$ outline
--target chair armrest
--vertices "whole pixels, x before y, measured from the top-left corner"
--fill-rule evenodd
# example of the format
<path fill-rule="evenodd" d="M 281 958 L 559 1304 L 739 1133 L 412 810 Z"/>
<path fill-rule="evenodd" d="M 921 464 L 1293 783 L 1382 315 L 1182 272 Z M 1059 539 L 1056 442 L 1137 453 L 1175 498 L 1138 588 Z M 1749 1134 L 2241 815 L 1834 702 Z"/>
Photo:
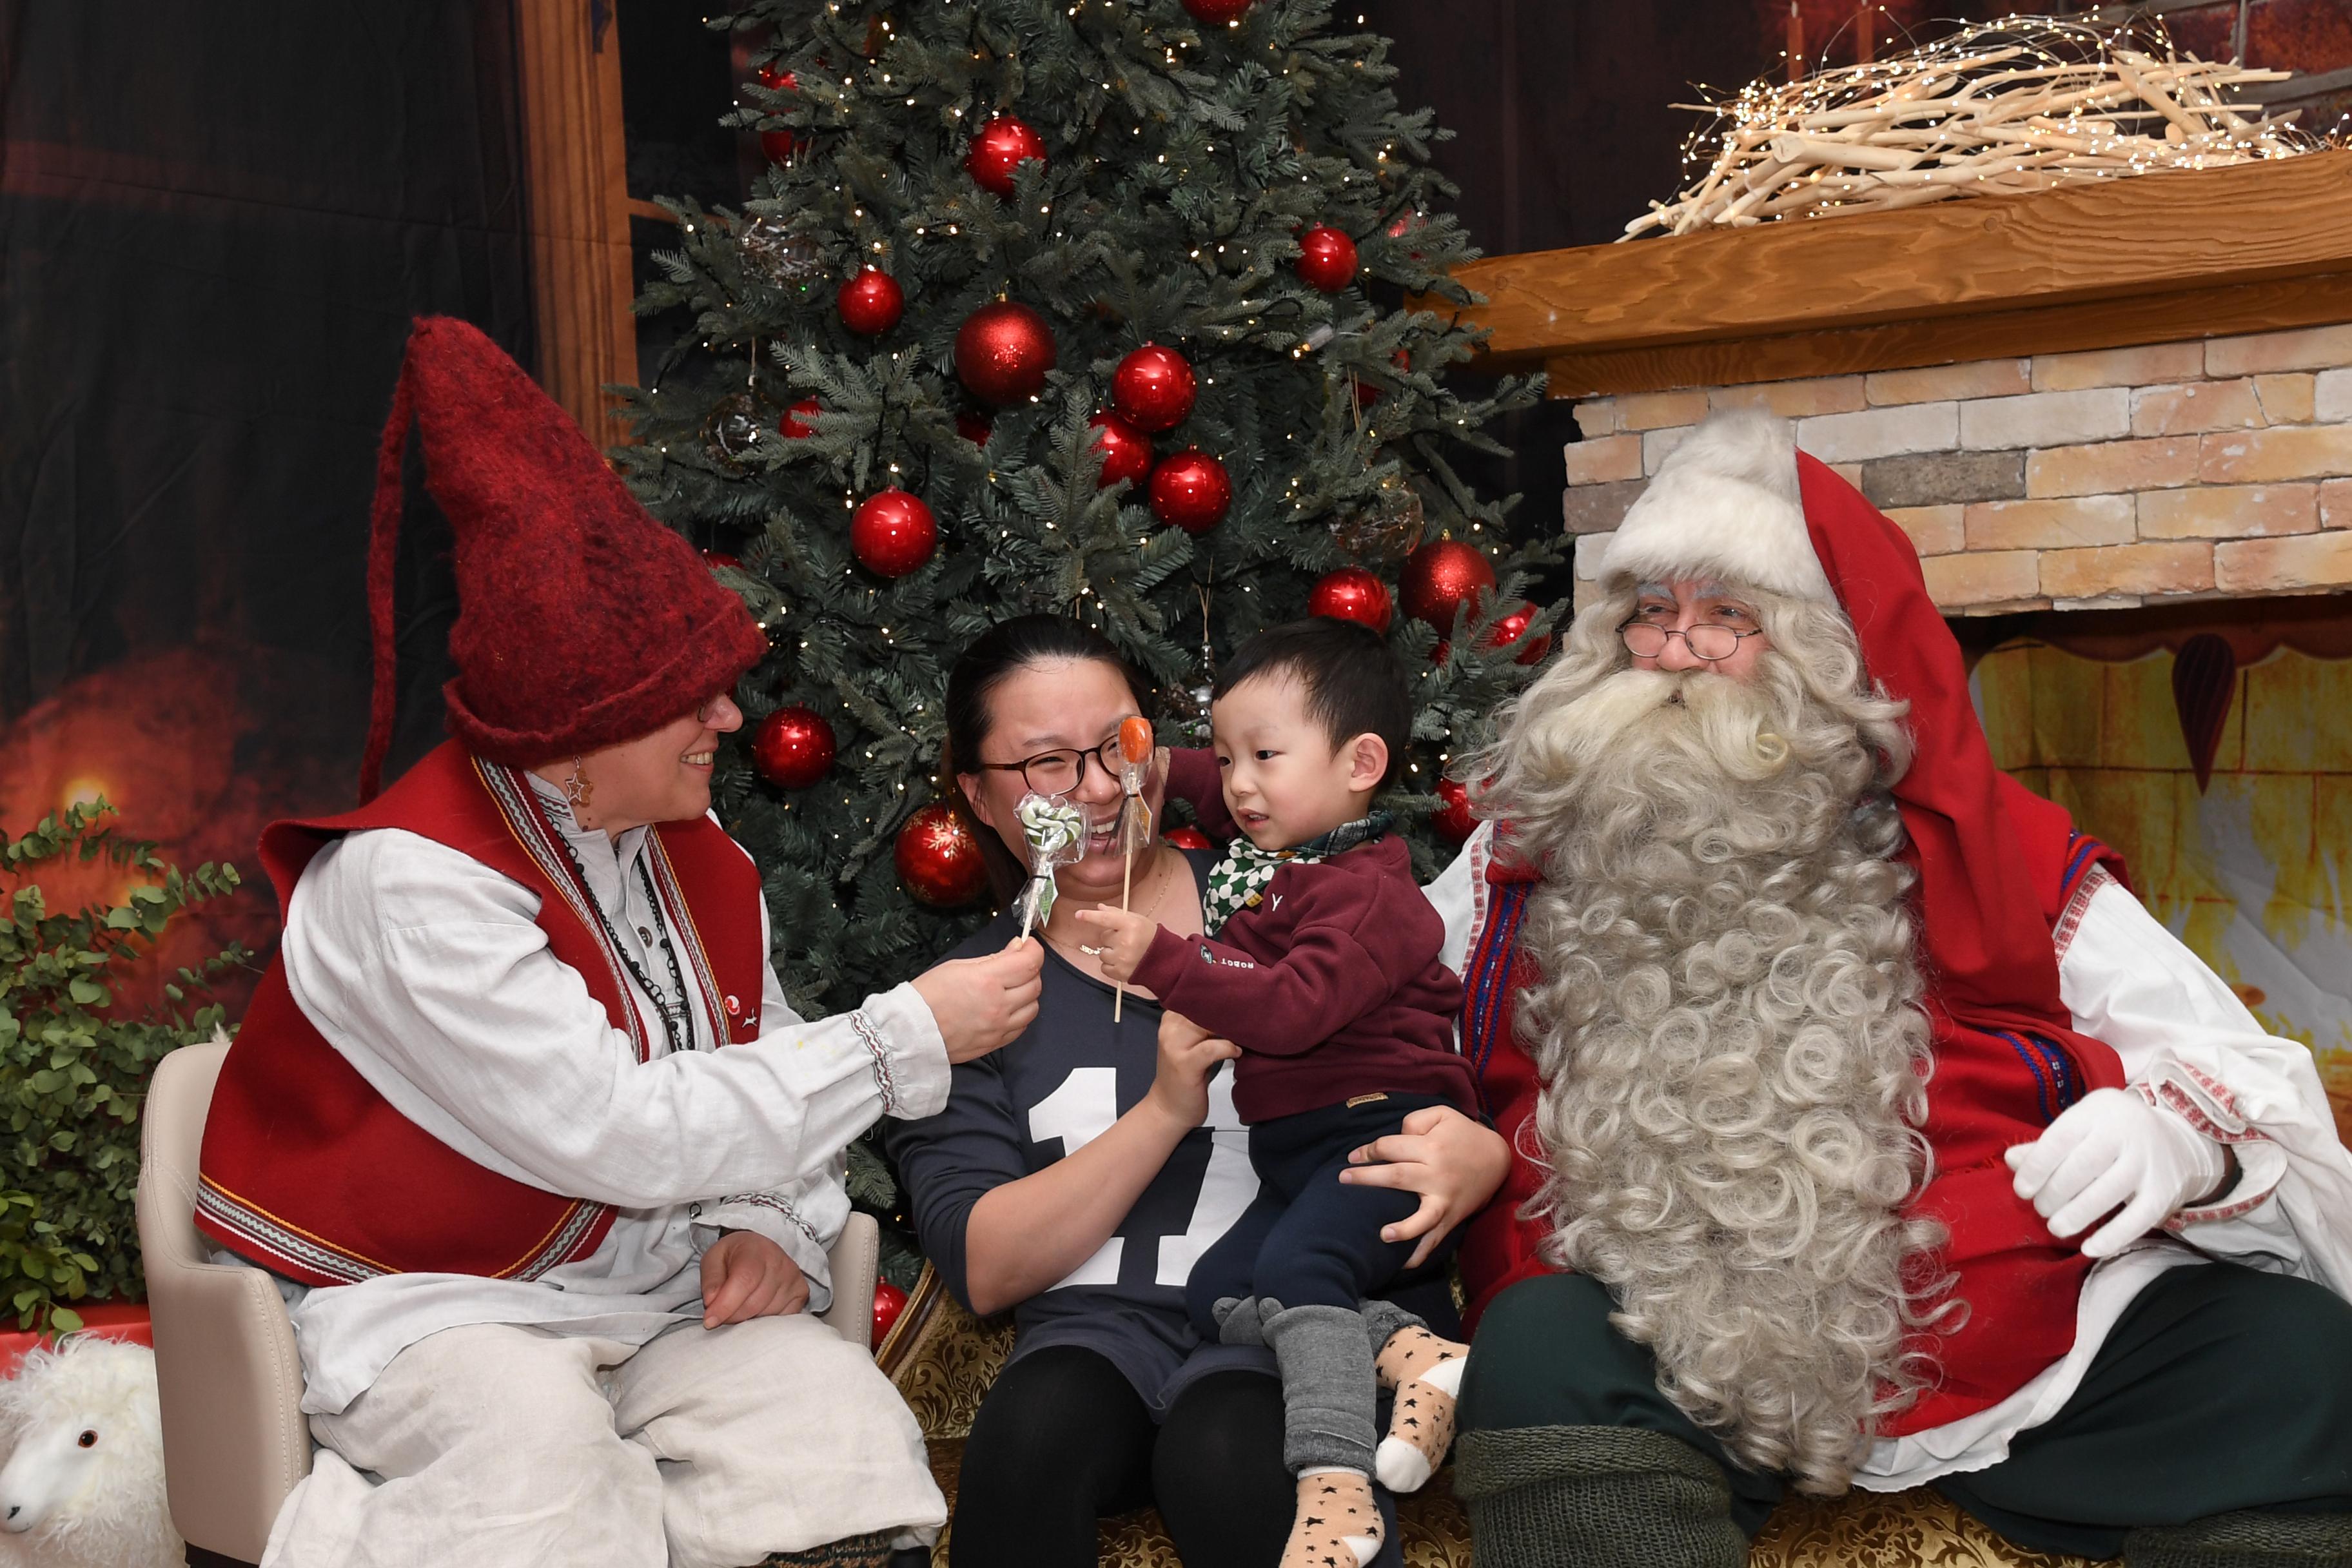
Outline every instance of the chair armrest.
<path fill-rule="evenodd" d="M 873 1215 L 854 1210 L 828 1258 L 834 1295 L 832 1304 L 822 1319 L 845 1339 L 872 1352 L 873 1300 L 878 1275 L 879 1231 Z"/>

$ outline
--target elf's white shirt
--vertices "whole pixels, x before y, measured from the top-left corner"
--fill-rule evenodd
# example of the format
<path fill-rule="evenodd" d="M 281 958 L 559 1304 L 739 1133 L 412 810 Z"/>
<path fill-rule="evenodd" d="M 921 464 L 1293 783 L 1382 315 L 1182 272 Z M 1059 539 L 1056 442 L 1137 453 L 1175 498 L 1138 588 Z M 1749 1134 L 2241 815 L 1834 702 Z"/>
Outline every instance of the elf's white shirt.
<path fill-rule="evenodd" d="M 416 1272 L 310 1289 L 282 1281 L 304 1367 L 306 1412 L 341 1412 L 401 1351 L 437 1331 L 467 1324 L 505 1322 L 637 1344 L 700 1312 L 699 1256 L 724 1229 L 753 1230 L 779 1243 L 810 1279 L 812 1312 L 831 1303 L 826 1250 L 845 1225 L 845 1148 L 881 1115 L 929 1116 L 946 1104 L 950 1068 L 932 1014 L 910 985 L 898 985 L 850 1014 L 809 1023 L 790 1010 L 772 966 L 765 972 L 759 1040 L 713 1049 L 720 1035 L 690 985 L 691 1047 L 670 1053 L 658 1009 L 630 983 L 652 1057 L 643 1064 L 577 973 L 550 953 L 532 892 L 467 855 L 403 829 L 346 835 L 313 858 L 290 897 L 281 954 L 292 998 L 324 1038 L 401 1114 L 480 1165 L 553 1193 L 616 1205 L 620 1211 L 594 1253 L 528 1281 Z M 646 835 L 578 828 L 553 785 L 530 778 L 625 951 L 667 997 L 677 994 L 637 864 Z"/>
<path fill-rule="evenodd" d="M 2080 1385 L 2097 1351 L 2131 1301 L 2160 1273 L 2214 1257 L 2314 1280 L 2352 1296 L 2352 1156 L 2341 1144 L 2310 1050 L 2267 1035 L 2224 983 L 2112 879 L 2096 873 L 2085 880 L 2058 929 L 2061 993 L 2076 1029 L 2116 1049 L 2129 1082 L 2154 1087 L 2172 1104 L 2230 1142 L 2240 1163 L 2240 1181 L 2213 1203 L 2175 1216 L 2168 1230 L 2094 1267 L 2082 1289 L 2074 1350 L 1999 1405 L 1944 1426 L 1875 1443 L 1854 1483 L 1873 1490 L 1896 1490 L 2000 1462 L 2015 1435 L 2054 1417 Z M 1486 919 L 1492 825 L 1481 825 L 1458 858 L 1425 892 L 1447 925 L 1444 961 L 1460 972 Z"/>

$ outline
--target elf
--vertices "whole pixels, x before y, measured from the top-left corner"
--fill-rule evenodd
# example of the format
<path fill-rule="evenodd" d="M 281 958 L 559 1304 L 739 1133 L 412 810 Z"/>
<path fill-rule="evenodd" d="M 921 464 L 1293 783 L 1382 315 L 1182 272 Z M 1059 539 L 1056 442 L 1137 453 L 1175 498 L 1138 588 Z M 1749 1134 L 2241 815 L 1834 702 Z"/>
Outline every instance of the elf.
<path fill-rule="evenodd" d="M 380 454 L 370 575 L 376 689 L 358 812 L 269 828 L 261 853 L 284 903 L 285 938 L 224 1066 L 205 1132 L 196 1222 L 227 1261 L 268 1269 L 289 1306 L 318 1455 L 278 1518 L 264 1562 L 296 1568 L 430 1563 L 444 1568 L 593 1563 L 620 1568 L 733 1568 L 761 1562 L 859 1568 L 924 1549 L 946 1516 L 914 1419 L 867 1356 L 812 1315 L 830 1299 L 826 1250 L 847 1219 L 842 1151 L 880 1115 L 927 1116 L 946 1102 L 950 1068 L 1010 1040 L 1035 1012 L 1042 952 L 1034 943 L 932 970 L 837 1017 L 802 1021 L 775 977 L 759 871 L 709 815 L 715 748 L 743 719 L 730 693 L 767 639 L 685 542 L 647 517 L 574 425 L 478 330 L 440 318 L 415 327 Z M 428 486 L 453 525 L 458 602 L 446 705 L 453 737 L 373 800 L 393 719 L 394 568 L 406 435 L 419 428 Z"/>
<path fill-rule="evenodd" d="M 1181 938 L 1142 916 L 1106 908 L 1078 914 L 1100 931 L 1103 973 L 1146 988 L 1172 1014 L 1241 1047 L 1233 1092 L 1262 1189 L 1255 1204 L 1192 1270 L 1187 1302 L 1203 1332 L 1274 1350 L 1286 1402 L 1285 1459 L 1297 1477 L 1297 1510 L 1283 1568 L 1370 1563 L 1383 1538 L 1370 1478 L 1405 1492 L 1422 1485 L 1448 1446 L 1464 1348 L 1437 1337 L 1409 1313 L 1368 1297 L 1424 1258 L 1391 1233 L 1416 1207 L 1412 1194 L 1342 1182 L 1354 1151 L 1402 1130 L 1414 1112 L 1446 1104 L 1476 1114 L 1473 1077 L 1453 1045 L 1462 986 L 1439 958 L 1444 928 L 1412 879 L 1408 850 L 1370 803 L 1393 776 L 1410 733 L 1408 675 L 1381 637 L 1355 623 L 1315 618 L 1273 628 L 1248 640 L 1225 667 L 1213 693 L 1212 736 L 1224 807 L 1242 834 L 1208 876 L 1205 937 Z M 1375 1381 L 1397 1390 L 1388 1437 L 1374 1451 Z"/>

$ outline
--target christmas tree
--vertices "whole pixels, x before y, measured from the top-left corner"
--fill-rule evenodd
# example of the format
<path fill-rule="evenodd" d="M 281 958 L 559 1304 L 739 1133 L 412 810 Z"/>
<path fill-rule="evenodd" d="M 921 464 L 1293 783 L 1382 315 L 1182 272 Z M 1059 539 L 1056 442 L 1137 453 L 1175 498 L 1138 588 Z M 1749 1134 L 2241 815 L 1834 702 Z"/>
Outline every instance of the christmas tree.
<path fill-rule="evenodd" d="M 614 456 L 646 504 L 700 544 L 772 634 L 772 654 L 741 686 L 749 724 L 721 758 L 718 813 L 764 868 L 780 971 L 798 1006 L 834 1011 L 915 973 L 987 915 L 979 853 L 939 766 L 945 674 L 963 645 L 1002 617 L 1053 610 L 1096 624 L 1160 684 L 1162 739 L 1201 734 L 1213 660 L 1255 629 L 1310 613 L 1341 613 L 1383 627 L 1421 678 L 1414 748 L 1394 801 L 1427 876 L 1468 823 L 1444 767 L 1498 701 L 1530 678 L 1557 612 L 1525 599 L 1556 528 L 1509 529 L 1509 500 L 1471 494 L 1448 456 L 1498 449 L 1483 426 L 1541 395 L 1534 380 L 1448 384 L 1475 341 L 1454 316 L 1471 298 L 1447 273 L 1475 253 L 1443 204 L 1453 189 L 1430 165 L 1431 116 L 1399 108 L 1384 39 L 1335 30 L 1328 0 L 764 0 L 712 26 L 752 30 L 761 64 L 731 122 L 758 131 L 773 163 L 742 213 L 668 198 L 680 235 L 639 310 L 692 310 L 695 326 L 629 400 L 637 441 Z"/>

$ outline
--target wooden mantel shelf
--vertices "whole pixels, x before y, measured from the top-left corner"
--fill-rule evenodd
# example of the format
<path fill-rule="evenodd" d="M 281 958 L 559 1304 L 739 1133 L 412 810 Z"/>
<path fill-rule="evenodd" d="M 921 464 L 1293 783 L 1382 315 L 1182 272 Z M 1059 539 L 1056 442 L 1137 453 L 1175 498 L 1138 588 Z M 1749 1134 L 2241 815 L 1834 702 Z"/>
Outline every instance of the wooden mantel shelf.
<path fill-rule="evenodd" d="M 1458 279 L 1490 301 L 1469 317 L 1492 331 L 1487 358 L 1498 368 L 1543 364 L 1559 397 L 1775 380 L 2352 321 L 2352 149 L 2209 170 L 2169 172 L 2027 194 L 1955 199 L 1922 207 L 1709 231 L 1684 237 L 1492 258 L 1464 268 Z"/>

